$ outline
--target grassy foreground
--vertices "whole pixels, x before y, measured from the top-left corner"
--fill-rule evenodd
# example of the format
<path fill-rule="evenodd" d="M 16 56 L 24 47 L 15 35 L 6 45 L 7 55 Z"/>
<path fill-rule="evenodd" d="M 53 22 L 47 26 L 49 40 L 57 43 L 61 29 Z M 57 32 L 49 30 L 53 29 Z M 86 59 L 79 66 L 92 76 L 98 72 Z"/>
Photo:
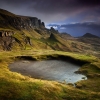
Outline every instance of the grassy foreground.
<path fill-rule="evenodd" d="M 21 51 L 13 51 L 7 52 L 1 51 L 0 54 L 0 100 L 100 100 L 100 60 L 94 56 L 77 54 L 73 53 L 57 51 L 49 50 L 41 50 L 37 51 L 27 50 L 28 51 L 25 50 Z M 23 56 L 27 57 L 27 56 L 32 58 L 36 60 L 49 59 L 48 57 L 54 57 L 52 58 L 64 56 L 64 58 L 68 57 L 80 62 L 88 62 L 82 66 L 79 70 L 78 73 L 82 73 L 86 75 L 88 78 L 88 80 L 83 80 L 76 83 L 76 87 L 70 86 L 72 85 L 67 85 L 66 83 L 62 84 L 54 81 L 49 81 L 37 79 L 34 79 L 28 76 L 24 76 L 20 74 L 15 72 L 11 72 L 8 68 L 9 63 L 14 62 L 12 61 L 17 60 L 21 58 L 17 56 Z"/>

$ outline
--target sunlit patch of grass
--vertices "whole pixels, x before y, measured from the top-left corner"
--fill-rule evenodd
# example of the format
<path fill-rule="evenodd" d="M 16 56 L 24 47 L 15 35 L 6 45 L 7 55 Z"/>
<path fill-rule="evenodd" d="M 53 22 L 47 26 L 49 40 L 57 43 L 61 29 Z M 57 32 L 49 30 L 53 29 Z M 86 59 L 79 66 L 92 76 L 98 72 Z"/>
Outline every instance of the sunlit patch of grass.
<path fill-rule="evenodd" d="M 92 56 L 82 55 L 74 53 L 64 52 L 60 51 L 48 50 L 27 50 L 17 51 L 17 52 L 13 50 L 14 51 L 8 52 L 3 52 L 5 51 L 0 52 L 0 100 L 99 100 L 100 96 L 100 85 L 99 87 L 100 81 L 98 76 L 94 76 L 97 74 L 99 74 L 99 70 L 96 68 L 99 68 L 99 61 L 96 57 Z M 72 57 L 73 59 L 77 59 L 80 61 L 82 60 L 87 62 L 87 61 L 91 63 L 85 67 L 85 64 L 82 68 L 81 66 L 81 70 L 87 70 L 87 75 L 92 74 L 93 76 L 94 77 L 89 77 L 88 80 L 81 81 L 77 83 L 77 87 L 79 85 L 82 87 L 79 89 L 75 88 L 75 87 L 64 84 L 59 83 L 54 81 L 49 81 L 37 79 L 34 79 L 28 76 L 24 76 L 19 73 L 9 71 L 8 67 L 7 67 L 9 63 L 10 63 L 17 59 L 15 58 L 18 56 L 29 56 L 37 60 L 48 59 L 48 56 L 53 57 L 59 57 L 59 55 L 67 56 L 68 57 Z M 91 88 L 92 87 L 94 88 Z"/>
<path fill-rule="evenodd" d="M 94 92 L 100 92 L 100 84 L 99 86 L 100 82 L 100 78 L 99 77 L 95 77 L 95 75 L 92 75 L 92 78 L 88 78 L 88 80 L 82 81 L 76 83 L 76 87 L 82 89 L 80 90 L 84 90 Z"/>

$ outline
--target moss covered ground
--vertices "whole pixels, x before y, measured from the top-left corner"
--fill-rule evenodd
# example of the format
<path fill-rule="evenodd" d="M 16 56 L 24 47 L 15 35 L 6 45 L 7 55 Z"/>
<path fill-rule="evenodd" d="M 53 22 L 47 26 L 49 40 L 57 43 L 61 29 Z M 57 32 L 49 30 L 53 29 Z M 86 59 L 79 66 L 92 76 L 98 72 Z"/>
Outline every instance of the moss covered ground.
<path fill-rule="evenodd" d="M 97 57 L 89 55 L 84 55 L 77 53 L 66 52 L 50 50 L 22 50 L 20 51 L 8 51 L 10 52 L 5 51 L 1 51 L 0 54 L 0 100 L 100 100 L 100 61 Z M 86 75 L 88 78 L 87 80 L 83 80 L 76 83 L 76 87 L 69 85 L 68 85 L 65 83 L 59 83 L 54 81 L 50 81 L 38 79 L 34 79 L 28 76 L 24 76 L 19 73 L 13 72 L 10 71 L 8 67 L 9 64 L 16 60 L 22 59 L 21 58 L 25 59 L 38 60 L 49 59 L 56 58 L 67 59 L 71 59 L 77 62 L 82 63 L 83 63 L 81 68 L 80 68 L 78 72 Z"/>

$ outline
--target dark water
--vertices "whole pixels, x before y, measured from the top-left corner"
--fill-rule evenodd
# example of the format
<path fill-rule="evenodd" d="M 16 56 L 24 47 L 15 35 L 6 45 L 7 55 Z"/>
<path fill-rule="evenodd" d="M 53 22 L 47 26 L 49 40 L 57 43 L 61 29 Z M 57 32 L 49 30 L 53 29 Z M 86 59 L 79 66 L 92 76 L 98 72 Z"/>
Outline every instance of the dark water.
<path fill-rule="evenodd" d="M 86 76 L 83 75 L 74 73 L 76 71 L 80 68 L 80 66 L 72 64 L 71 63 L 59 60 L 54 60 L 38 61 L 28 61 L 24 60 L 22 61 L 18 61 L 13 63 L 9 65 L 9 69 L 12 71 L 21 73 L 21 74 L 30 76 L 34 78 L 44 79 L 48 80 L 52 80 L 61 82 L 66 81 L 68 83 L 74 83 L 80 80 L 82 80 L 82 78 Z"/>

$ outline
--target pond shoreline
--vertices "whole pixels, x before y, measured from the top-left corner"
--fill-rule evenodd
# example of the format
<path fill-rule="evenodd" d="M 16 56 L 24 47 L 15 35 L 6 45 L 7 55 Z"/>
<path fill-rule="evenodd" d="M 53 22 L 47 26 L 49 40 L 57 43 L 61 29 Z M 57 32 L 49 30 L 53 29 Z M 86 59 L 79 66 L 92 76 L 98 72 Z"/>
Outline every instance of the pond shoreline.
<path fill-rule="evenodd" d="M 87 77 L 81 74 L 75 74 L 75 70 L 76 72 L 81 66 L 74 64 L 69 63 L 71 62 L 66 62 L 62 60 L 44 60 L 40 61 L 24 60 L 19 60 L 21 61 L 16 61 L 13 63 L 9 65 L 10 70 L 16 72 L 18 72 L 24 75 L 31 76 L 33 78 L 41 79 L 46 80 L 51 80 L 60 82 L 73 83 L 74 83 L 80 80 L 84 80 L 81 78 L 85 77 Z M 75 77 L 76 75 L 76 79 Z"/>

